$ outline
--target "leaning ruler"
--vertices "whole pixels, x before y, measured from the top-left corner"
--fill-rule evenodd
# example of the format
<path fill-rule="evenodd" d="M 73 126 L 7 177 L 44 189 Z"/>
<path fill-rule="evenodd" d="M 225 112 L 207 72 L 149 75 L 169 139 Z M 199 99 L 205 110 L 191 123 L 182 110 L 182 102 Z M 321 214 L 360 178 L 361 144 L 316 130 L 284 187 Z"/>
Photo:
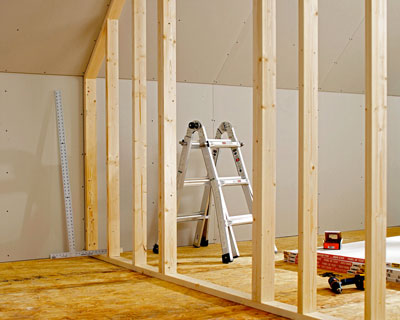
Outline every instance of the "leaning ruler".
<path fill-rule="evenodd" d="M 67 155 L 66 143 L 64 127 L 63 110 L 62 106 L 61 93 L 60 91 L 55 91 L 56 110 L 59 147 L 61 162 L 62 174 L 65 208 L 67 229 L 68 233 L 68 244 L 70 252 L 75 252 L 75 241 L 74 228 L 73 215 L 71 194 Z"/>
<path fill-rule="evenodd" d="M 63 186 L 64 197 L 66 218 L 68 241 L 69 252 L 51 254 L 49 258 L 64 258 L 80 256 L 98 255 L 107 253 L 107 250 L 97 250 L 83 251 L 77 252 L 75 246 L 75 240 L 73 216 L 72 203 L 72 199 L 71 195 L 69 175 L 67 155 L 66 143 L 64 127 L 63 110 L 62 105 L 61 92 L 57 90 L 55 93 L 56 110 L 59 147 L 61 162 Z"/>

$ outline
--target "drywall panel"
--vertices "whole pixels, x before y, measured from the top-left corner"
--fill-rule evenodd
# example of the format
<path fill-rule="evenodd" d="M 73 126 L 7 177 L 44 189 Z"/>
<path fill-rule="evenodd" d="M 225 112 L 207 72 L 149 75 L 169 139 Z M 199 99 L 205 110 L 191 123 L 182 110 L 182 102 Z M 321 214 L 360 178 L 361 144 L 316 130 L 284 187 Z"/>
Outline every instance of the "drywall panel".
<path fill-rule="evenodd" d="M 84 215 L 83 170 L 82 79 L 78 77 L 46 76 L 9 74 L 0 74 L 0 261 L 11 261 L 24 259 L 45 258 L 51 253 L 61 252 L 68 249 L 67 243 L 63 191 L 56 124 L 56 117 L 54 97 L 54 90 L 58 89 L 62 91 L 65 127 L 73 206 L 77 249 L 84 249 Z"/>
<path fill-rule="evenodd" d="M 331 68 L 329 72 L 321 81 L 320 86 L 323 91 L 344 92 L 348 92 L 363 93 L 365 86 L 364 80 L 365 78 L 365 50 L 364 39 L 365 41 L 364 33 L 365 25 L 363 20 L 360 26 L 353 35 L 351 40 L 348 43 L 341 54 L 336 60 L 333 67 Z"/>
<path fill-rule="evenodd" d="M 326 0 L 321 0 L 319 3 L 319 10 L 318 14 L 319 20 L 319 35 L 318 39 L 319 43 L 319 77 L 322 89 L 332 91 L 328 89 L 323 89 L 324 80 L 329 74 L 331 69 L 335 68 L 338 59 L 340 60 L 342 53 L 351 42 L 354 34 L 363 28 L 364 14 L 364 1 L 358 1 L 338 0 L 334 1 Z"/>
<path fill-rule="evenodd" d="M 96 40 L 110 0 L 1 0 L 0 5 L 0 71 L 47 74 L 82 75 L 85 69 Z M 252 86 L 252 0 L 177 0 L 177 81 L 182 82 Z M 321 91 L 363 93 L 364 87 L 364 0 L 319 0 L 319 70 Z M 298 84 L 297 74 L 298 48 L 298 15 L 297 0 L 278 0 L 277 5 L 277 82 L 279 88 L 296 89 Z M 396 0 L 388 0 L 388 74 L 390 95 L 400 95 L 400 60 L 398 59 L 400 48 L 399 38 L 400 34 L 400 2 Z M 157 0 L 147 0 L 147 76 L 148 80 L 157 80 Z M 120 50 L 121 78 L 131 79 L 131 0 L 127 0 L 120 19 Z M 99 75 L 104 77 L 104 67 Z"/>
<path fill-rule="evenodd" d="M 76 75 L 81 76 L 85 70 L 98 35 L 110 0 L 10 0 L 1 0 L 0 5 L 0 71 L 7 72 L 70 75 Z"/>
<path fill-rule="evenodd" d="M 217 1 L 211 0 L 179 0 L 177 5 L 177 79 L 181 82 L 204 83 L 213 83 L 220 71 L 224 66 L 227 57 L 238 36 L 242 31 L 243 24 L 248 20 L 252 10 L 252 2 L 248 0 L 221 0 Z M 148 0 L 147 5 L 147 43 L 148 47 L 147 62 L 147 79 L 152 80 L 157 80 L 157 0 Z M 120 78 L 131 79 L 131 16 L 131 1 L 127 1 L 121 15 L 120 24 L 120 51 L 121 67 Z M 104 78 L 104 65 L 99 75 Z"/>
<path fill-rule="evenodd" d="M 331 19 L 340 20 L 341 24 L 346 24 L 352 16 L 359 25 L 348 39 L 347 43 L 342 49 L 340 55 L 338 55 L 328 73 L 324 76 L 320 72 L 320 86 L 322 91 L 363 93 L 365 84 L 365 47 L 364 43 L 365 35 L 365 26 L 364 19 L 359 20 L 359 12 L 364 13 L 364 2 L 356 0 L 359 4 L 359 10 L 356 10 L 356 6 L 342 16 L 337 16 L 337 10 L 330 11 Z M 400 21 L 399 17 L 400 9 L 400 2 L 392 0 L 388 0 L 388 7 L 388 94 L 394 96 L 399 96 L 400 76 L 400 63 L 397 52 L 400 50 L 400 44 L 398 40 L 400 36 Z M 336 38 L 331 32 L 337 29 L 331 25 L 322 41 L 320 36 L 320 51 L 328 45 L 323 41 L 337 42 Z M 320 69 L 324 68 L 325 62 L 320 58 Z M 320 5 L 322 11 L 324 7 Z"/>
<path fill-rule="evenodd" d="M 400 142 L 399 138 L 400 134 L 400 97 L 388 97 L 388 226 L 400 226 L 400 199 L 399 195 L 400 185 Z"/>
<path fill-rule="evenodd" d="M 298 109 L 298 94 L 296 90 L 278 90 L 277 93 L 277 199 L 276 236 L 284 236 L 297 234 L 297 220 L 298 216 L 297 212 L 298 178 Z"/>
<path fill-rule="evenodd" d="M 364 96 L 352 94 L 319 93 L 319 231 L 332 230 L 356 230 L 364 228 L 364 140 Z"/>

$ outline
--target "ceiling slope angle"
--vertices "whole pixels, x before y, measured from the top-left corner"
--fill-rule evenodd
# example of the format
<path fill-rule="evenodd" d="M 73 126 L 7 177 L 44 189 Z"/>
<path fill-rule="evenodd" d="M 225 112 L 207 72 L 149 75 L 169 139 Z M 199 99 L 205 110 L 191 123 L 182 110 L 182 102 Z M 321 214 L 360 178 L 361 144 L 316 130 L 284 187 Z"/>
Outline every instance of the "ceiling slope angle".
<path fill-rule="evenodd" d="M 82 76 L 85 70 L 109 4 L 110 0 L 0 0 L 0 72 L 68 75 L 77 75 Z"/>
<path fill-rule="evenodd" d="M 104 19 L 110 0 L 1 0 L 0 5 L 0 72 L 9 72 L 70 75 L 83 75 Z M 177 0 L 177 81 L 182 82 L 247 86 L 252 86 L 252 0 Z M 364 0 L 319 0 L 319 86 L 321 91 L 364 93 Z M 297 89 L 298 43 L 298 16 L 297 0 L 278 0 L 277 5 L 277 88 Z M 396 58 L 400 54 L 400 18 L 400 1 L 388 0 L 388 91 L 390 95 L 400 95 L 400 61 Z M 120 78 L 130 79 L 132 71 L 131 56 L 131 0 L 127 0 L 120 19 Z M 147 0 L 147 79 L 157 80 L 157 0 Z M 98 75 L 104 78 L 104 65 Z"/>

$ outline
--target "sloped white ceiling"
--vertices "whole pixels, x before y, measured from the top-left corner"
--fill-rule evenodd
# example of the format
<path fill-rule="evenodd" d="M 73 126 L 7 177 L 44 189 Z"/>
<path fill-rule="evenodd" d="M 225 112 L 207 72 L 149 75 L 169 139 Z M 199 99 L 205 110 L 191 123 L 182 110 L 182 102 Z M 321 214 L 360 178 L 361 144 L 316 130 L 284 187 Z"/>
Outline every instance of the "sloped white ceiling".
<path fill-rule="evenodd" d="M 110 0 L 0 0 L 0 71 L 73 75 L 82 75 L 84 71 Z M 177 0 L 177 80 L 181 82 L 211 83 L 252 86 L 252 0 Z M 364 0 L 319 0 L 319 64 L 320 90 L 325 91 L 362 93 L 364 89 Z M 277 33 L 278 88 L 297 89 L 297 52 L 298 48 L 297 33 L 297 0 L 277 0 Z M 390 95 L 400 95 L 400 60 L 396 59 L 400 54 L 400 0 L 388 0 L 388 75 Z M 120 20 L 120 78 L 131 78 L 131 0 L 127 1 Z M 157 0 L 147 0 L 148 79 L 157 79 L 157 13 Z M 104 76 L 104 68 L 99 75 Z"/>
<path fill-rule="evenodd" d="M 85 69 L 104 18 L 109 0 L 0 0 L 0 72 L 13 72 L 47 74 L 74 75 L 82 75 Z"/>

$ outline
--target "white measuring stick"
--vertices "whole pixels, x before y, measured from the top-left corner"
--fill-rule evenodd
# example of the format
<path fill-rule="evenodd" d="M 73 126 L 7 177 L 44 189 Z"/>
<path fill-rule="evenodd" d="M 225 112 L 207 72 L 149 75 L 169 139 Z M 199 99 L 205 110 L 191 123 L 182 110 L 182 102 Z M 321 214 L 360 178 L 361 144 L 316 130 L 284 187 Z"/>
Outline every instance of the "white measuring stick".
<path fill-rule="evenodd" d="M 66 143 L 64 125 L 62 102 L 61 96 L 61 92 L 57 90 L 55 93 L 56 110 L 59 147 L 61 162 L 63 186 L 66 219 L 68 239 L 69 252 L 57 253 L 49 255 L 51 259 L 62 258 L 68 258 L 82 256 L 88 256 L 106 254 L 107 250 L 106 249 L 98 250 L 91 250 L 87 251 L 85 250 L 77 252 L 75 246 L 75 239 L 73 218 L 72 201 L 70 187 L 69 172 L 68 167 Z"/>
<path fill-rule="evenodd" d="M 59 147 L 61 162 L 62 173 L 63 187 L 65 207 L 66 220 L 68 237 L 68 242 L 69 252 L 75 252 L 75 244 L 74 225 L 73 218 L 72 201 L 70 187 L 70 183 L 68 166 L 67 153 L 65 134 L 64 127 L 63 110 L 62 105 L 61 92 L 57 90 L 55 93 L 56 110 Z"/>
<path fill-rule="evenodd" d="M 70 258 L 82 256 L 93 256 L 107 254 L 107 250 L 105 249 L 101 249 L 97 250 L 93 250 L 85 251 L 87 250 L 72 252 L 67 252 L 51 254 L 50 257 L 51 259 L 64 258 Z"/>

